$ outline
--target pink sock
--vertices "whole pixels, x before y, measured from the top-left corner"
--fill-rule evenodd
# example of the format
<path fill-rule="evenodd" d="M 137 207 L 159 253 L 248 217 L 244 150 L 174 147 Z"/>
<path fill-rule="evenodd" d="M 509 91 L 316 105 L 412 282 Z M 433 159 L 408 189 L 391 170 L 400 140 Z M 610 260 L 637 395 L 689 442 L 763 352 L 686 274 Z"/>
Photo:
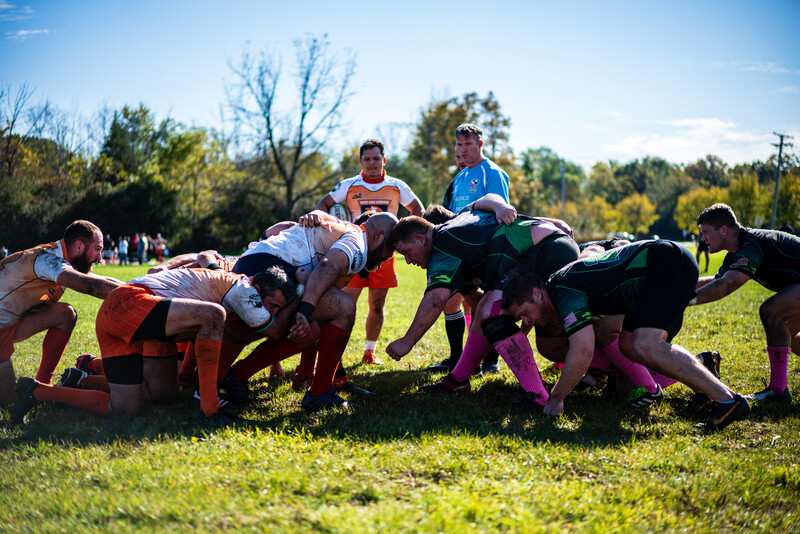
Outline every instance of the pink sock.
<path fill-rule="evenodd" d="M 522 331 L 495 344 L 495 348 L 512 371 L 524 390 L 535 394 L 537 402 L 543 405 L 547 400 L 549 395 L 545 387 L 535 361 L 533 351 L 526 335 Z"/>
<path fill-rule="evenodd" d="M 789 356 L 791 351 L 791 347 L 782 347 L 768 346 L 767 350 L 770 362 L 770 374 L 769 389 L 782 394 L 788 387 L 788 368 Z"/>
<path fill-rule="evenodd" d="M 656 384 L 648 369 L 643 365 L 634 362 L 625 357 L 621 352 L 619 348 L 618 340 L 614 340 L 610 345 L 603 349 L 603 350 L 614 365 L 627 376 L 636 387 L 646 387 L 648 392 L 655 393 L 657 390 Z"/>
<path fill-rule="evenodd" d="M 676 380 L 656 372 L 652 372 L 652 376 L 656 384 L 658 384 L 663 389 L 665 389 L 673 384 L 677 382 Z"/>
<path fill-rule="evenodd" d="M 615 369 L 613 365 L 604 351 L 597 349 L 594 350 L 593 358 L 590 364 L 590 367 L 600 369 L 607 372 L 611 372 Z M 560 365 L 563 367 L 563 364 Z"/>
<path fill-rule="evenodd" d="M 471 314 L 465 314 L 464 318 L 466 323 L 465 326 L 468 332 L 471 324 Z"/>
<path fill-rule="evenodd" d="M 469 333 L 461 356 L 452 373 L 454 379 L 460 382 L 463 382 L 469 379 L 475 369 L 490 350 L 491 346 L 487 338 L 482 335 L 473 333 Z"/>

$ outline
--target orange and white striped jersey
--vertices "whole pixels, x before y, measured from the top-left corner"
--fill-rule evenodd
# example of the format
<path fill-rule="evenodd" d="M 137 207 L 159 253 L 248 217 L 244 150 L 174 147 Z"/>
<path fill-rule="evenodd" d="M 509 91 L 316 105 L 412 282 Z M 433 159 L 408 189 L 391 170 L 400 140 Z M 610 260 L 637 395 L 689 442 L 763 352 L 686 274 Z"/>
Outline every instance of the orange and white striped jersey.
<path fill-rule="evenodd" d="M 266 328 L 272 321 L 271 313 L 262 305 L 261 297 L 253 285 L 250 277 L 222 270 L 196 269 L 173 269 L 131 279 L 128 283 L 146 286 L 157 296 L 165 298 L 184 298 L 219 303 L 227 310 L 236 314 L 249 326 L 259 329 Z"/>
<path fill-rule="evenodd" d="M 354 220 L 363 213 L 368 211 L 379 212 L 387 212 L 397 215 L 400 204 L 407 207 L 415 200 L 419 202 L 418 198 L 404 181 L 385 174 L 381 180 L 370 180 L 364 179 L 362 174 L 339 182 L 329 194 L 335 203 L 344 203 L 351 215 L 351 220 Z"/>
<path fill-rule="evenodd" d="M 0 329 L 12 325 L 25 313 L 48 301 L 59 301 L 66 288 L 57 283 L 58 276 L 64 271 L 74 269 L 65 258 L 66 246 L 63 240 L 42 245 L 12 254 L 0 261 Z"/>

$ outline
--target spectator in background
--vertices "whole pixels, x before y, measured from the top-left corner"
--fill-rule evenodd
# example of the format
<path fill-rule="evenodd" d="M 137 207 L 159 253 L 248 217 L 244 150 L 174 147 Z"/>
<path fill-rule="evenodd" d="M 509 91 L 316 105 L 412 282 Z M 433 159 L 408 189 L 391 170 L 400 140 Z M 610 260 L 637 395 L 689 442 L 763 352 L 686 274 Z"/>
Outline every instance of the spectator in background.
<path fill-rule="evenodd" d="M 127 236 L 120 236 L 118 240 L 118 250 L 117 250 L 119 262 L 120 265 L 126 265 L 128 262 L 128 254 L 129 244 Z"/>
<path fill-rule="evenodd" d="M 146 234 L 140 232 L 139 236 L 138 253 L 138 261 L 140 265 L 144 265 L 147 260 L 147 254 L 149 243 Z"/>
<path fill-rule="evenodd" d="M 115 244 L 108 233 L 103 237 L 103 242 L 102 259 L 105 264 L 109 263 L 113 260 L 114 254 L 113 248 Z"/>
<path fill-rule="evenodd" d="M 160 263 L 164 261 L 164 249 L 165 251 L 167 241 L 162 236 L 159 232 L 157 236 L 153 242 L 154 252 L 155 252 L 156 260 Z"/>
<path fill-rule="evenodd" d="M 5 246 L 1 246 L 3 247 L 0 247 L 0 259 L 2 259 L 8 256 L 8 250 Z"/>
<path fill-rule="evenodd" d="M 133 264 L 138 258 L 139 236 L 138 234 L 133 234 L 130 242 L 129 251 L 129 255 L 130 263 Z"/>
<path fill-rule="evenodd" d="M 705 269 L 701 272 L 707 272 L 709 267 L 709 247 L 707 243 L 703 239 L 699 239 L 697 243 L 696 257 L 696 261 L 699 267 L 700 263 L 700 258 L 703 254 L 705 258 Z"/>

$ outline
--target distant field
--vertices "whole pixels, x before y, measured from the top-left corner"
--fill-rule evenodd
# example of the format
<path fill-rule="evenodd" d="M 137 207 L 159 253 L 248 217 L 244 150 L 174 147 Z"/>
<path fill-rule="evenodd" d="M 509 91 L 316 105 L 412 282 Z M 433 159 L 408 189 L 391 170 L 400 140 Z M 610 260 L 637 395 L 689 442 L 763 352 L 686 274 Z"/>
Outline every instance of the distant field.
<path fill-rule="evenodd" d="M 454 397 L 422 394 L 417 387 L 437 379 L 422 369 L 446 356 L 448 347 L 441 321 L 399 364 L 386 357 L 384 367 L 362 367 L 364 305 L 344 359 L 354 383 L 380 394 L 354 410 L 307 415 L 300 407 L 300 395 L 290 389 L 290 378 L 268 382 L 264 374 L 256 375 L 256 402 L 241 413 L 257 422 L 253 428 L 204 433 L 195 426 L 189 391 L 173 406 L 145 406 L 135 421 L 105 420 L 68 408 L 46 405 L 35 409 L 25 427 L 11 427 L 6 411 L 0 413 L 0 529 L 5 532 L 163 531 L 386 532 L 459 532 L 482 531 L 533 532 L 754 532 L 797 532 L 800 521 L 800 405 L 755 407 L 751 418 L 715 435 L 699 434 L 691 422 L 675 415 L 691 394 L 683 385 L 668 388 L 665 402 L 648 412 L 631 412 L 611 396 L 585 392 L 568 396 L 565 415 L 554 419 L 513 410 L 517 383 L 503 363 L 499 374 L 472 380 L 473 392 Z M 760 390 L 769 370 L 757 308 L 769 292 L 752 282 L 724 301 L 689 310 L 677 341 L 693 352 L 716 348 L 723 356 L 722 379 L 734 389 L 746 393 Z M 389 293 L 387 319 L 379 349 L 405 332 L 424 288 L 425 272 L 400 262 L 401 287 Z M 68 291 L 64 298 L 79 310 L 79 322 L 58 373 L 82 352 L 98 352 L 93 327 L 99 301 Z M 42 335 L 19 345 L 13 359 L 19 377 L 35 375 Z M 142 267 L 104 266 L 95 271 L 125 280 L 144 272 Z M 800 377 L 797 356 L 791 356 L 789 384 L 798 397 Z M 297 357 L 284 362 L 289 378 Z M 712 257 L 712 271 L 722 260 Z"/>

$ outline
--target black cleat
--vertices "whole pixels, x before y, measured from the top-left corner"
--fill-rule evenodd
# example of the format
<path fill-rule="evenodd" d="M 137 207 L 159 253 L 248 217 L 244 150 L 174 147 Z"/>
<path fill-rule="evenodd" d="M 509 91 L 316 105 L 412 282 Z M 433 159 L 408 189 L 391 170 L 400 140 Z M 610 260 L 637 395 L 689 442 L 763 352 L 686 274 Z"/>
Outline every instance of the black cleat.
<path fill-rule="evenodd" d="M 452 371 L 458 362 L 457 358 L 450 357 L 437 364 L 431 365 L 425 369 L 430 372 L 444 373 L 448 373 Z"/>
<path fill-rule="evenodd" d="M 232 370 L 228 370 L 222 382 L 222 388 L 230 399 L 235 403 L 241 405 L 248 404 L 250 391 L 248 381 L 240 378 L 233 374 Z"/>
<path fill-rule="evenodd" d="M 377 394 L 363 388 L 357 386 L 353 384 L 348 380 L 345 384 L 336 390 L 338 392 L 342 392 L 347 393 L 351 395 L 364 396 L 377 396 Z"/>
<path fill-rule="evenodd" d="M 56 385 L 58 386 L 79 389 L 79 384 L 88 374 L 88 373 L 78 368 L 67 368 L 62 375 L 59 381 Z"/>
<path fill-rule="evenodd" d="M 469 380 L 462 382 L 456 381 L 451 374 L 449 374 L 440 382 L 419 387 L 419 389 L 426 392 L 447 392 L 452 393 L 469 392 L 471 388 Z"/>
<path fill-rule="evenodd" d="M 15 424 L 21 424 L 25 422 L 25 417 L 39 402 L 33 397 L 33 392 L 40 384 L 37 380 L 30 378 L 23 377 L 18 380 L 16 388 L 17 399 L 11 411 L 11 422 Z"/>
<path fill-rule="evenodd" d="M 704 351 L 696 355 L 696 356 L 705 367 L 718 379 L 720 378 L 720 364 L 722 359 L 723 359 L 717 351 Z"/>
<path fill-rule="evenodd" d="M 221 428 L 231 426 L 235 426 L 251 424 L 253 422 L 251 421 L 234 415 L 221 408 L 218 411 L 210 416 L 205 415 L 202 410 L 199 411 L 197 417 L 197 424 L 204 427 Z"/>
<path fill-rule="evenodd" d="M 301 402 L 302 408 L 309 412 L 313 412 L 325 409 L 338 408 L 357 408 L 359 405 L 352 404 L 338 396 L 332 388 L 325 393 L 315 397 L 310 394 L 310 387 L 306 392 Z"/>
<path fill-rule="evenodd" d="M 716 403 L 711 413 L 707 419 L 695 425 L 706 432 L 711 432 L 721 430 L 730 424 L 746 417 L 750 414 L 751 409 L 747 400 L 739 394 L 735 394 L 732 402 L 724 403 Z"/>
<path fill-rule="evenodd" d="M 695 393 L 690 399 L 686 406 L 685 406 L 678 411 L 678 415 L 689 418 L 701 417 L 713 407 L 715 403 L 704 393 Z"/>

